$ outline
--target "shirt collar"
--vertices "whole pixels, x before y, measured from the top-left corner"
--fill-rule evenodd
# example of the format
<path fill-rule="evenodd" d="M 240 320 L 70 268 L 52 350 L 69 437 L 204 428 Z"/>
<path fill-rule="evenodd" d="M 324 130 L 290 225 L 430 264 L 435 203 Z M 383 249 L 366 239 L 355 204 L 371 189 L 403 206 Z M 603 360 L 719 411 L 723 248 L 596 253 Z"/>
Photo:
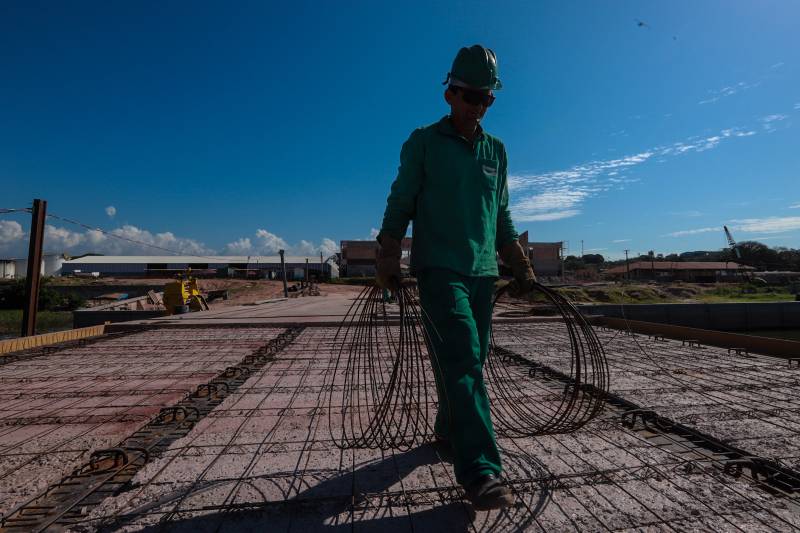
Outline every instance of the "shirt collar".
<path fill-rule="evenodd" d="M 445 115 L 438 123 L 437 129 L 442 134 L 463 139 L 463 137 L 457 132 L 453 126 L 451 121 L 449 115 Z M 477 142 L 483 139 L 484 133 L 482 127 L 478 124 L 477 134 L 475 140 Z"/>

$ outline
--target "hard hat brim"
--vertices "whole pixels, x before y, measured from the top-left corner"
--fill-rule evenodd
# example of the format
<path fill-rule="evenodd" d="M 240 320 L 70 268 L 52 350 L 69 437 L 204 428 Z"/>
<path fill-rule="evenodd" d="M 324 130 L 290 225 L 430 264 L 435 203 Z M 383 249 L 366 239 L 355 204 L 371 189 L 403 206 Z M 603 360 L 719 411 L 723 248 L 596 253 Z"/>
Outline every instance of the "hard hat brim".
<path fill-rule="evenodd" d="M 468 89 L 477 90 L 498 90 L 502 89 L 502 84 L 499 79 L 494 82 L 493 86 L 487 86 L 477 87 L 469 84 L 449 74 L 443 85 L 451 85 Z"/>

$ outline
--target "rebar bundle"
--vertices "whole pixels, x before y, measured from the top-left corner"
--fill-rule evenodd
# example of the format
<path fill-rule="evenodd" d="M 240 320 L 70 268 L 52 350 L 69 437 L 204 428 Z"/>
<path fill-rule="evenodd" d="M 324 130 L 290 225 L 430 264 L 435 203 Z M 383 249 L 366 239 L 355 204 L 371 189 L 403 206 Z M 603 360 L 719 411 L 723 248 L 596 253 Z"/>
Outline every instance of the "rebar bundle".
<path fill-rule="evenodd" d="M 592 327 L 574 306 L 557 292 L 537 283 L 531 295 L 534 299 L 539 296 L 552 306 L 563 321 L 569 349 L 564 346 L 522 346 L 520 351 L 551 352 L 558 366 L 549 366 L 536 361 L 526 354 L 515 352 L 497 342 L 493 330 L 490 351 L 484 368 L 495 430 L 499 435 L 511 438 L 572 432 L 594 418 L 602 408 L 608 388 L 609 372 L 604 350 Z M 541 387 L 553 389 L 547 402 L 541 400 Z M 495 297 L 495 306 L 506 291 L 501 289 Z"/>
<path fill-rule="evenodd" d="M 438 362 L 429 336 L 437 334 L 417 299 L 415 285 L 405 285 L 393 294 L 394 301 L 389 301 L 386 292 L 377 287 L 366 287 L 354 301 L 337 331 L 334 341 L 336 356 L 334 366 L 326 382 L 329 389 L 329 426 L 332 439 L 339 448 L 407 449 L 432 438 L 436 386 L 433 371 Z M 608 369 L 603 349 L 592 328 L 576 308 L 556 292 L 537 284 L 533 290 L 548 302 L 562 318 L 565 325 L 565 345 L 545 347 L 556 360 L 555 366 L 543 364 L 530 355 L 531 349 L 538 354 L 541 347 L 499 345 L 493 333 L 484 373 L 496 431 L 501 436 L 513 438 L 573 431 L 588 422 L 600 411 L 608 385 Z M 501 289 L 495 297 L 495 305 L 505 291 Z M 547 401 L 542 401 L 543 388 L 547 393 Z"/>
<path fill-rule="evenodd" d="M 335 336 L 336 356 L 333 371 L 326 383 L 330 387 L 329 404 L 329 425 L 333 441 L 341 448 L 408 449 L 422 442 L 432 432 L 429 417 L 430 402 L 436 397 L 431 365 L 435 358 L 429 350 L 422 316 L 423 312 L 412 287 L 403 286 L 388 299 L 386 293 L 378 287 L 367 287 L 359 295 L 349 309 Z"/>

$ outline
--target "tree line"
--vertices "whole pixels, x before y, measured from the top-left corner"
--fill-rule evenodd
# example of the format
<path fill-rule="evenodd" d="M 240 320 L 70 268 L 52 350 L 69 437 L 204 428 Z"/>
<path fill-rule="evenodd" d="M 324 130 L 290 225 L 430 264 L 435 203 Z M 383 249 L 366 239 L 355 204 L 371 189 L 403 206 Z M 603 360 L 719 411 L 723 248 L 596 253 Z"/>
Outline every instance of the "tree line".
<path fill-rule="evenodd" d="M 629 257 L 629 261 L 664 261 L 679 262 L 692 261 L 735 262 L 749 266 L 761 271 L 800 271 L 800 249 L 796 249 L 784 247 L 771 247 L 756 241 L 744 241 L 737 244 L 741 258 L 730 248 L 712 251 L 691 251 L 678 254 L 656 254 L 652 253 Z M 564 268 L 568 271 L 573 271 L 589 268 L 608 268 L 625 264 L 625 259 L 608 261 L 600 254 L 586 254 L 581 257 L 571 255 L 564 258 Z"/>

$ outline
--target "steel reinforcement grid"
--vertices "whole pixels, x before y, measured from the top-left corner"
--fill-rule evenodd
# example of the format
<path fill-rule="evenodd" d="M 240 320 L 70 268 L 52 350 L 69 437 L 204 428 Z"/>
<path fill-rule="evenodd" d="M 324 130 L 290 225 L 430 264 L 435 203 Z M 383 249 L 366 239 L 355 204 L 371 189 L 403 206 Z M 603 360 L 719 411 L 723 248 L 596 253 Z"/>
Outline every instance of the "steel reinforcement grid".
<path fill-rule="evenodd" d="M 773 487 L 758 474 L 693 436 L 673 427 L 631 421 L 631 407 L 621 397 L 688 424 L 699 419 L 682 419 L 681 404 L 658 395 L 682 387 L 718 394 L 705 380 L 721 380 L 723 363 L 759 366 L 751 372 L 769 371 L 772 381 L 789 382 L 794 370 L 775 360 L 723 354 L 714 362 L 713 350 L 601 331 L 611 370 L 611 397 L 601 416 L 572 433 L 499 440 L 507 479 L 517 499 L 514 506 L 501 512 L 472 512 L 454 478 L 446 451 L 428 443 L 403 451 L 337 448 L 330 437 L 327 399 L 331 388 L 344 384 L 329 380 L 335 360 L 334 328 L 309 328 L 291 333 L 251 329 L 215 329 L 146 332 L 154 345 L 176 334 L 189 352 L 224 336 L 207 355 L 241 345 L 242 350 L 195 381 L 213 383 L 228 366 L 248 367 L 252 371 L 229 378 L 236 381 L 227 391 L 222 386 L 214 406 L 195 416 L 190 428 L 155 453 L 142 457 L 128 480 L 72 516 L 68 527 L 74 530 L 218 530 L 323 531 L 332 529 L 455 530 L 625 531 L 629 530 L 786 531 L 800 528 L 800 515 L 793 491 Z M 514 324 L 495 327 L 495 338 L 516 387 L 546 408 L 557 401 L 566 384 L 559 378 L 563 333 L 558 324 Z M 73 390 L 91 390 L 91 376 L 104 375 L 115 358 L 104 355 L 104 344 L 97 344 L 71 372 L 83 376 Z M 39 493 L 57 482 L 66 467 L 53 477 L 44 470 L 30 471 Z M 730 404 L 703 396 L 699 408 L 685 414 L 715 413 Z M 279 332 L 284 340 L 265 359 L 253 356 Z M 120 428 L 115 435 L 126 437 L 152 419 L 152 414 Z M 180 390 L 171 406 L 179 403 L 189 388 L 184 374 L 170 385 Z M 80 464 L 91 444 L 72 447 L 71 465 Z M 728 392 L 753 391 L 740 384 L 732 370 Z M 58 354 L 26 360 L 43 366 L 25 372 L 56 372 L 40 362 Z M 23 422 L 19 428 L 36 443 L 34 424 Z M 756 438 L 736 442 L 749 452 L 756 453 Z M 160 363 L 180 373 L 180 368 L 168 354 Z M 677 375 L 683 384 L 672 382 L 664 373 Z M 109 417 L 115 421 L 127 413 L 122 409 Z M 140 380 L 156 379 L 139 369 Z M 0 440 L 4 447 L 14 449 L 12 440 Z M 150 408 L 158 412 L 162 403 L 151 402 Z M 429 398 L 430 411 L 435 413 L 435 398 Z M 150 356 L 148 367 L 160 366 Z M 62 450 L 70 443 L 64 433 Z"/>
<path fill-rule="evenodd" d="M 163 408 L 171 405 L 278 334 L 280 329 L 227 330 L 222 328 L 152 331 L 114 336 L 88 343 L 71 343 L 64 347 L 33 350 L 7 358 L 0 368 L 0 511 L 4 516 L 14 507 L 58 480 L 89 459 L 92 452 L 112 446 L 147 422 Z"/>

